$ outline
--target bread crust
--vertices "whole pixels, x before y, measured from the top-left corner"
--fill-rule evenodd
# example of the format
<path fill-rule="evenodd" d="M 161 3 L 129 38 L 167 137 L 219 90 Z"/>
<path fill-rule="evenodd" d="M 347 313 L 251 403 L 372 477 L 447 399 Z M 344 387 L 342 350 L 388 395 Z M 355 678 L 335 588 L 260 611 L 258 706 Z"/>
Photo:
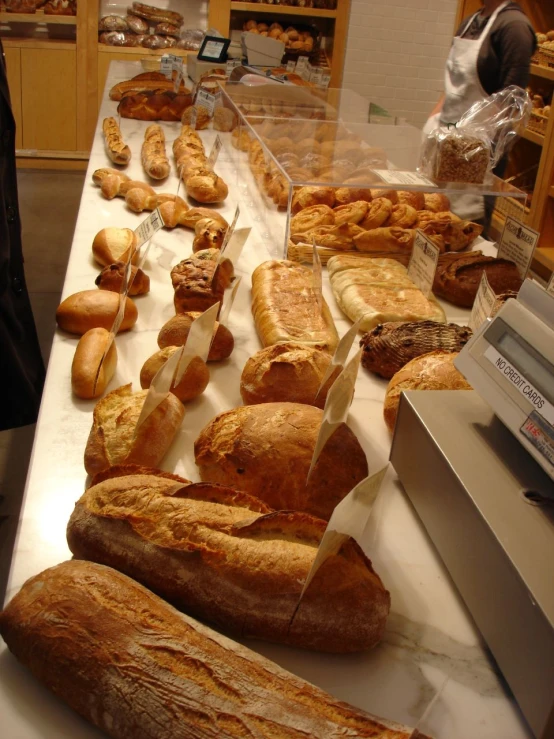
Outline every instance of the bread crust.
<path fill-rule="evenodd" d="M 509 290 L 519 291 L 522 281 L 515 263 L 508 260 L 480 255 L 466 254 L 438 266 L 432 290 L 440 297 L 456 305 L 469 308 L 473 305 L 484 270 L 490 285 L 495 294 L 500 294 Z"/>
<path fill-rule="evenodd" d="M 94 289 L 82 291 L 68 296 L 58 307 L 56 314 L 56 320 L 60 329 L 78 335 L 82 335 L 93 328 L 102 328 L 110 330 L 113 324 L 119 309 L 120 296 L 114 292 Z M 119 332 L 131 329 L 137 321 L 138 313 L 136 306 L 132 300 L 126 297 L 124 315 Z"/>
<path fill-rule="evenodd" d="M 208 385 L 210 377 L 209 369 L 205 363 L 201 358 L 196 356 L 192 359 L 179 383 L 175 386 L 171 388 L 171 392 L 183 402 L 189 401 L 202 394 Z M 160 350 L 146 360 L 140 372 L 140 384 L 143 389 L 149 388 L 155 375 L 167 361 L 180 347 L 176 346 L 170 346 Z"/>
<path fill-rule="evenodd" d="M 409 739 L 413 730 L 383 721 L 334 698 L 263 657 L 181 613 L 126 576 L 108 567 L 77 560 L 60 564 L 29 580 L 0 615 L 0 632 L 12 652 L 31 672 L 74 710 L 115 739 L 187 739 L 202 736 L 236 739 L 241 736 L 320 737 L 342 739 L 349 735 L 364 739 Z"/>
<path fill-rule="evenodd" d="M 120 293 L 126 268 L 126 264 L 122 261 L 118 261 L 105 267 L 96 278 L 95 283 L 99 289 Z M 131 283 L 128 293 L 130 297 L 147 294 L 150 289 L 150 278 L 143 270 L 133 265 L 129 275 L 129 280 Z"/>
<path fill-rule="evenodd" d="M 192 312 L 180 313 L 173 317 L 161 328 L 157 339 L 159 348 L 163 349 L 169 346 L 181 346 L 186 343 L 192 322 L 202 313 L 190 311 Z M 217 322 L 215 324 L 215 334 L 211 344 L 208 356 L 207 361 L 220 361 L 229 357 L 234 349 L 234 339 L 232 334 L 228 328 Z"/>
<path fill-rule="evenodd" d="M 306 480 L 323 414 L 321 410 L 312 406 L 295 403 L 278 402 L 239 407 L 216 416 L 200 433 L 195 443 L 195 457 L 202 480 L 219 483 L 244 491 L 261 499 L 276 510 L 298 510 L 328 520 L 335 507 L 355 485 L 367 476 L 367 461 L 358 440 L 346 424 L 342 424 L 327 443 L 314 469 L 308 486 Z"/>
<path fill-rule="evenodd" d="M 117 363 L 117 351 L 115 341 L 113 341 L 100 368 L 100 364 L 111 336 L 110 331 L 104 328 L 93 328 L 86 332 L 79 341 L 73 359 L 71 371 L 71 381 L 73 393 L 78 397 L 84 399 L 91 399 L 101 396 L 114 375 Z"/>
<path fill-rule="evenodd" d="M 111 566 L 145 585 L 183 611 L 243 638 L 252 637 L 327 652 L 352 652 L 372 648 L 381 639 L 391 598 L 359 547 L 351 540 L 345 543 L 337 554 L 327 560 L 312 582 L 294 619 L 293 614 L 305 579 L 312 566 L 326 523 L 304 513 L 272 511 L 252 497 L 218 485 L 199 483 L 178 488 L 174 481 L 150 475 L 133 475 L 106 481 L 88 489 L 77 503 L 67 528 L 68 544 L 75 557 Z"/>
<path fill-rule="evenodd" d="M 85 468 L 88 474 L 94 475 L 115 464 L 136 464 L 157 467 L 161 462 L 181 424 L 185 412 L 182 404 L 175 395 L 169 393 L 165 398 L 140 426 L 136 435 L 133 435 L 147 391 L 132 392 L 132 385 L 129 383 L 113 390 L 97 403 L 94 409 L 92 426 L 87 443 L 84 456 Z"/>

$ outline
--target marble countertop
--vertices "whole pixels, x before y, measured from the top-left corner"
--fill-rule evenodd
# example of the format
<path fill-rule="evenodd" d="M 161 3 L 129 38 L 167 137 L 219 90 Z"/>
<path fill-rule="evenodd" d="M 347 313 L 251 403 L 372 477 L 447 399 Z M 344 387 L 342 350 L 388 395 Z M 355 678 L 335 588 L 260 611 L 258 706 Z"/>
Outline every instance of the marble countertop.
<path fill-rule="evenodd" d="M 532 736 L 499 674 L 451 580 L 394 473 L 390 468 L 364 546 L 392 596 L 392 608 L 384 641 L 370 653 L 342 656 L 316 654 L 259 642 L 244 643 L 334 695 L 377 715 L 419 728 L 437 739 L 527 739 Z M 54 339 L 7 592 L 9 600 L 29 577 L 70 557 L 65 535 L 67 520 L 86 483 L 83 454 L 92 419 L 93 401 L 80 401 L 71 394 L 70 368 L 78 338 L 58 331 Z M 250 310 L 250 274 L 256 265 L 279 252 L 283 244 L 272 243 L 249 183 L 237 176 L 236 153 L 226 138 L 216 168 L 229 184 L 229 197 L 220 211 L 231 222 L 237 203 L 242 207 L 238 225 L 253 227 L 236 272 L 244 276 L 228 323 L 237 343 L 229 360 L 210 366 L 211 382 L 205 394 L 187 405 L 184 423 L 162 466 L 197 481 L 192 445 L 200 429 L 218 413 L 241 404 L 239 377 L 247 358 L 260 348 Z M 135 299 L 140 317 L 134 329 L 117 337 L 119 362 L 109 390 L 132 380 L 136 390 L 142 362 L 157 350 L 157 330 L 174 314 L 169 269 L 191 253 L 193 232 L 180 228 L 155 234 L 145 267 L 151 277 L 151 294 Z M 0 711 L 3 735 L 12 739 L 97 738 L 100 734 L 33 679 L 0 644 Z M 110 165 L 98 126 L 85 183 L 62 297 L 92 287 L 99 268 L 92 261 L 91 246 L 95 233 L 106 226 L 137 227 L 143 217 L 127 210 L 123 199 L 105 200 L 91 180 L 93 170 Z M 381 415 L 386 383 L 361 370 L 349 422 L 367 454 L 370 472 L 378 471 L 388 460 L 391 440 Z M 138 180 L 146 179 L 139 160 L 145 122 L 122 119 L 121 130 L 134 155 L 126 173 Z M 139 63 L 117 62 L 111 65 L 107 86 L 141 72 Z M 350 325 L 338 309 L 325 277 L 324 292 L 341 336 Z M 467 312 L 444 304 L 449 320 L 467 322 Z M 180 124 L 164 123 L 169 155 Z M 99 119 L 116 113 L 116 103 L 104 98 Z M 157 190 L 176 193 L 178 181 L 174 174 Z M 209 129 L 201 133 L 208 152 L 217 132 Z"/>

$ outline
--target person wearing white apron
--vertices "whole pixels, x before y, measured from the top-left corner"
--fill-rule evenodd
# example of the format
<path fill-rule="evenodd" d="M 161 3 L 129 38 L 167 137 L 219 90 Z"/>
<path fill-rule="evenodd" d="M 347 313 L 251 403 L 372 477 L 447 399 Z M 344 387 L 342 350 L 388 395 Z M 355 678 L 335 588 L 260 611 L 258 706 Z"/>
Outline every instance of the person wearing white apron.
<path fill-rule="evenodd" d="M 517 17 L 521 14 L 521 22 L 528 27 L 524 30 L 529 36 L 530 42 L 524 41 L 524 54 L 528 60 L 526 73 L 528 78 L 530 60 L 534 47 L 534 34 L 528 20 L 517 4 L 508 0 L 482 0 L 484 8 L 473 15 L 463 23 L 453 42 L 446 64 L 444 97 L 441 109 L 430 117 L 423 128 L 423 133 L 428 134 L 441 125 L 455 124 L 472 105 L 509 84 L 522 84 L 521 73 L 519 79 L 511 80 L 504 77 L 500 87 L 488 90 L 484 89 L 480 76 L 479 61 L 484 45 L 491 45 L 491 33 L 499 16 L 504 12 L 517 12 Z M 467 219 L 484 221 L 485 215 L 483 196 L 469 195 L 455 196 L 453 208 L 459 216 Z M 470 32 L 476 22 L 489 17 L 478 38 L 470 38 Z M 515 25 L 512 21 L 511 28 Z"/>

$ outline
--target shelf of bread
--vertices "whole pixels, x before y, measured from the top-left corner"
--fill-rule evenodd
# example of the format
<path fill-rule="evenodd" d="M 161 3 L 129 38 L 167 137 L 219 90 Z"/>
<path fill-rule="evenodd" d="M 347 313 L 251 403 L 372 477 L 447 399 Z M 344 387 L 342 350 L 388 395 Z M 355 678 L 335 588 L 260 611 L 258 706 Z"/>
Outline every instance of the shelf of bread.
<path fill-rule="evenodd" d="M 75 49 L 76 45 L 75 40 L 68 39 L 25 37 L 7 37 L 2 39 L 3 48 L 31 48 L 35 49 L 64 50 Z"/>
<path fill-rule="evenodd" d="M 554 67 L 548 67 L 536 64 L 531 64 L 530 70 L 532 74 L 550 80 L 554 80 Z"/>
<path fill-rule="evenodd" d="M 333 10 L 312 8 L 292 6 L 279 4 L 272 4 L 245 2 L 231 2 L 231 11 L 255 13 L 259 15 L 272 14 L 276 14 L 284 16 L 292 16 L 292 15 L 317 18 L 337 18 L 337 9 Z"/>
<path fill-rule="evenodd" d="M 45 14 L 43 10 L 38 10 L 34 13 L 16 13 L 0 12 L 0 23 L 4 24 L 19 23 L 57 25 L 76 25 L 77 21 L 76 16 L 68 15 Z"/>
<path fill-rule="evenodd" d="M 157 57 L 161 59 L 163 55 L 168 53 L 185 58 L 186 58 L 190 51 L 175 48 L 167 49 L 151 49 L 139 46 L 133 46 L 129 47 L 125 46 L 117 46 L 105 44 L 98 42 L 98 53 L 132 55 L 136 56 L 139 55 L 146 57 Z"/>

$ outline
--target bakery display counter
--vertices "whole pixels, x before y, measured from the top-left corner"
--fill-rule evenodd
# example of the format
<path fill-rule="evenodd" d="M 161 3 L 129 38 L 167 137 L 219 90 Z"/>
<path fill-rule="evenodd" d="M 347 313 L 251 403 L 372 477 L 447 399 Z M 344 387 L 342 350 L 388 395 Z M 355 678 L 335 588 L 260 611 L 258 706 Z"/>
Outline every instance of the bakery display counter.
<path fill-rule="evenodd" d="M 383 641 L 371 651 L 350 655 L 321 654 L 245 639 L 251 649 L 354 706 L 409 726 L 437 739 L 530 739 L 530 732 L 496 668 L 450 578 L 395 475 L 389 467 L 381 493 L 364 534 L 362 545 L 391 595 L 392 606 Z M 71 393 L 70 370 L 78 338 L 58 330 L 54 339 L 6 598 L 11 599 L 29 577 L 71 557 L 66 542 L 66 524 L 86 484 L 83 455 L 91 425 L 94 401 L 78 400 Z M 239 386 L 243 365 L 260 347 L 251 313 L 251 276 L 254 268 L 271 257 L 271 234 L 267 235 L 258 204 L 246 195 L 255 185 L 251 174 L 245 191 L 239 185 L 231 133 L 220 133 L 223 145 L 215 170 L 229 184 L 229 195 L 218 211 L 230 222 L 239 204 L 238 226 L 252 229 L 235 271 L 242 279 L 227 325 L 234 336 L 235 348 L 228 360 L 210 365 L 210 382 L 204 395 L 187 404 L 184 421 L 161 467 L 192 480 L 199 479 L 192 446 L 200 431 L 218 413 L 241 405 Z M 108 391 L 130 381 L 137 389 L 141 364 L 157 350 L 156 338 L 162 325 L 174 315 L 170 268 L 191 254 L 193 232 L 180 228 L 155 233 L 144 268 L 150 277 L 151 293 L 136 299 L 139 317 L 134 329 L 117 336 L 119 361 Z M 0 707 L 4 734 L 28 739 L 100 737 L 100 732 L 80 718 L 21 667 L 2 642 L 0 657 Z M 112 165 L 106 155 L 102 131 L 102 118 L 115 115 L 116 105 L 105 93 L 86 178 L 62 298 L 80 290 L 93 289 L 98 270 L 91 258 L 91 244 L 99 229 L 112 226 L 135 229 L 145 216 L 130 212 L 121 198 L 104 199 L 91 177 L 95 170 Z M 382 416 L 386 382 L 361 369 L 348 422 L 366 453 L 370 475 L 383 467 L 388 459 L 392 440 Z M 139 153 L 148 123 L 121 118 L 121 132 L 133 155 L 126 173 L 135 180 L 145 180 Z M 340 336 L 352 325 L 339 310 L 324 270 L 323 292 Z M 120 62 L 111 65 L 107 88 L 140 72 L 139 64 Z M 462 324 L 468 321 L 468 310 L 441 303 L 450 321 Z M 179 123 L 161 123 L 169 145 L 179 132 Z M 210 128 L 200 132 L 205 149 L 209 152 L 218 132 Z M 162 191 L 178 192 L 174 166 Z M 492 248 L 481 240 L 478 246 L 485 250 Z M 273 217 L 287 221 L 282 211 Z"/>

